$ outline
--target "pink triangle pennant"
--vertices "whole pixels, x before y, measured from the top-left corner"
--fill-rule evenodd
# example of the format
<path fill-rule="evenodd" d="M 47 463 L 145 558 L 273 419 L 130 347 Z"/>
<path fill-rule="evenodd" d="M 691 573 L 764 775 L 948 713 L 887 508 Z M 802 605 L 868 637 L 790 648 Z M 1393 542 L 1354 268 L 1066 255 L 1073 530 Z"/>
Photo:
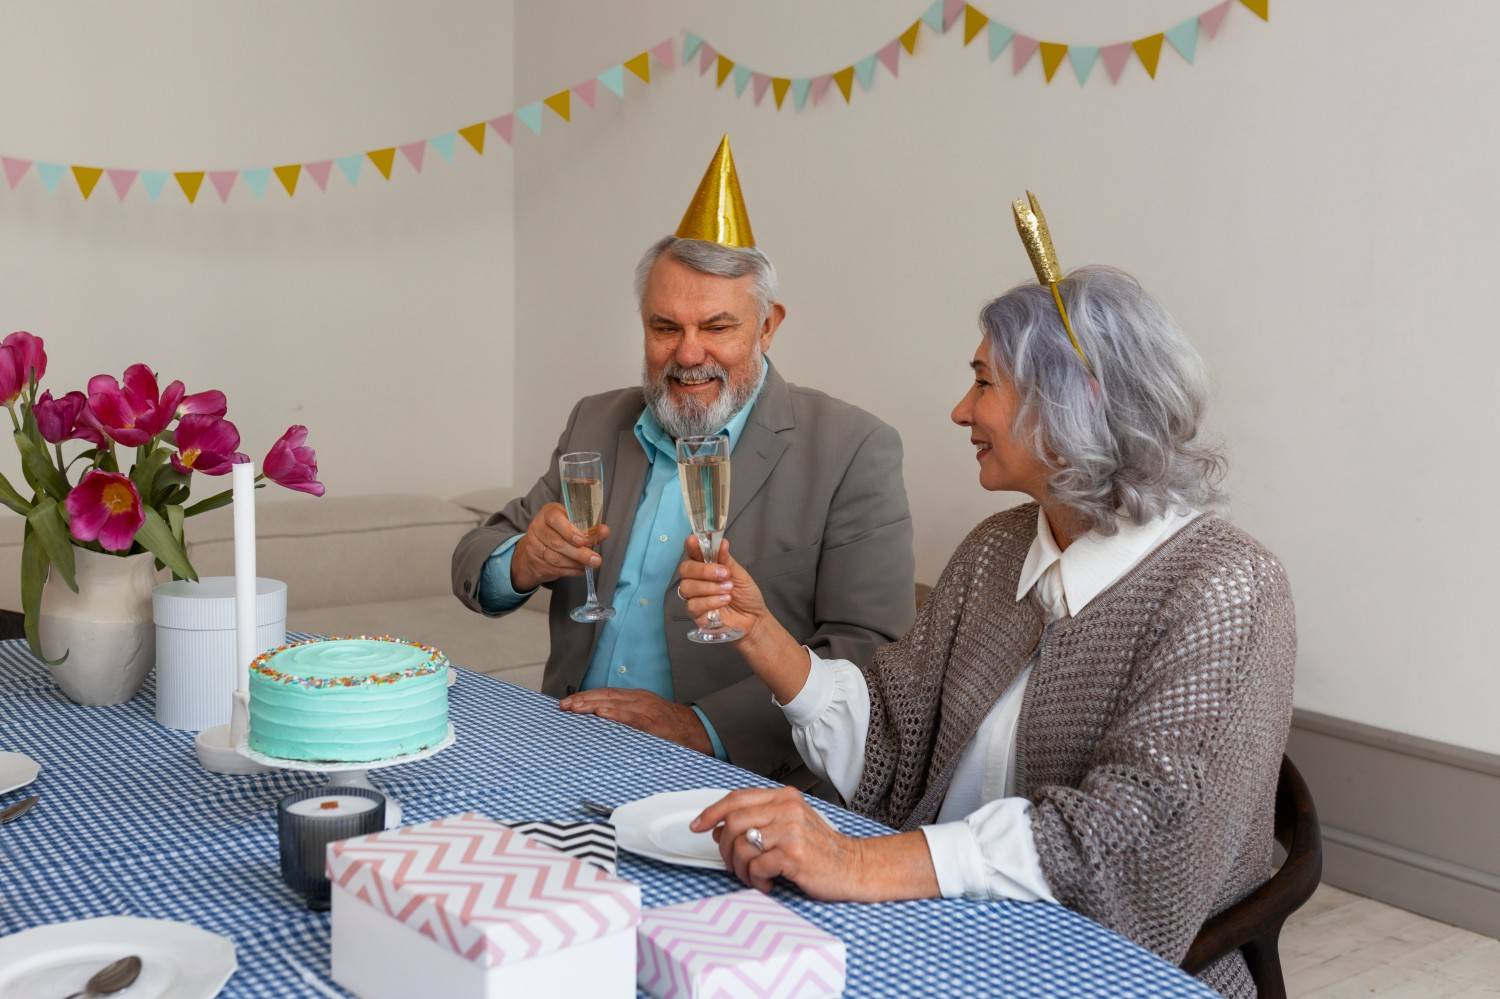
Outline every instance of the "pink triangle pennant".
<path fill-rule="evenodd" d="M 898 76 L 899 56 L 901 46 L 899 39 L 894 39 L 885 46 L 881 48 L 877 54 L 879 61 L 883 64 L 893 77 Z"/>
<path fill-rule="evenodd" d="M 421 173 L 426 145 L 425 139 L 410 143 L 402 144 L 399 148 L 404 157 L 409 161 L 416 171 Z"/>
<path fill-rule="evenodd" d="M 1012 53 L 1013 73 L 1019 74 L 1039 48 L 1039 40 L 1016 33 L 1011 42 Z"/>
<path fill-rule="evenodd" d="M 667 70 L 671 70 L 675 68 L 674 42 L 671 38 L 653 47 L 650 51 L 662 67 Z"/>
<path fill-rule="evenodd" d="M 133 169 L 107 169 L 106 173 L 113 188 L 116 192 L 119 200 L 124 200 L 138 175 L 138 171 Z"/>
<path fill-rule="evenodd" d="M 596 79 L 591 79 L 572 87 L 573 92 L 588 108 L 594 108 L 596 103 L 598 83 Z"/>
<path fill-rule="evenodd" d="M 513 114 L 506 114 L 488 121 L 489 126 L 509 145 L 512 141 L 514 121 Z"/>
<path fill-rule="evenodd" d="M 1233 0 L 1223 0 L 1223 2 L 1201 14 L 1198 19 L 1200 26 L 1209 38 L 1214 38 L 1222 23 Z"/>
<path fill-rule="evenodd" d="M 8 157 L 0 157 L 3 162 L 4 170 L 9 187 L 13 190 L 24 176 L 32 164 L 31 160 Z"/>
<path fill-rule="evenodd" d="M 944 0 L 943 11 L 943 20 L 944 32 L 951 28 L 966 6 L 966 0 Z"/>
<path fill-rule="evenodd" d="M 238 170 L 221 170 L 219 171 L 210 171 L 209 176 L 211 183 L 221 199 L 221 203 L 226 203 L 238 176 Z"/>
<path fill-rule="evenodd" d="M 706 73 L 710 66 L 714 65 L 719 53 L 712 46 L 705 42 L 700 46 L 699 67 L 700 75 Z"/>
<path fill-rule="evenodd" d="M 1123 42 L 1101 47 L 1100 54 L 1112 83 L 1117 83 L 1128 61 L 1131 51 L 1131 43 Z"/>
<path fill-rule="evenodd" d="M 313 179 L 320 191 L 326 191 L 326 187 L 332 166 L 332 160 L 304 163 L 304 169 Z"/>
<path fill-rule="evenodd" d="M 757 72 L 753 72 L 752 77 L 753 97 L 754 103 L 757 107 L 761 103 L 770 85 L 771 79 L 768 75 Z"/>
<path fill-rule="evenodd" d="M 811 93 L 813 104 L 819 103 L 827 92 L 832 82 L 832 74 L 825 74 L 812 79 L 811 84 Z"/>

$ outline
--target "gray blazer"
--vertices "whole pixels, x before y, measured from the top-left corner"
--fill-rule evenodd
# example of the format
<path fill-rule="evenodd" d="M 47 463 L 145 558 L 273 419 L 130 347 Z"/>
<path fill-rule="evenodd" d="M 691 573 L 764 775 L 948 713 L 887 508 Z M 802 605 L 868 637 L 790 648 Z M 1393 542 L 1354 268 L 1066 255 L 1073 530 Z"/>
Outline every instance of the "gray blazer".
<path fill-rule="evenodd" d="M 733 453 L 731 508 L 726 532 L 735 553 L 762 589 L 768 608 L 793 636 L 825 658 L 843 658 L 868 667 L 877 648 L 906 633 L 914 618 L 914 568 L 911 521 L 902 476 L 902 447 L 896 431 L 870 414 L 820 392 L 788 384 L 772 365 Z M 649 467 L 633 428 L 645 405 L 640 388 L 628 388 L 586 398 L 575 405 L 548 469 L 525 496 L 515 499 L 458 542 L 452 561 L 453 590 L 462 603 L 483 614 L 476 597 L 483 563 L 503 541 L 523 532 L 543 504 L 561 500 L 556 457 L 569 451 L 600 451 L 605 465 L 605 520 L 613 535 L 600 549 L 599 598 L 610 604 Z M 684 637 L 693 626 L 672 580 L 662 604 L 676 700 L 697 706 L 710 718 L 732 762 L 776 780 L 809 784 L 785 718 L 767 690 L 732 647 L 694 644 Z M 576 576 L 555 581 L 550 609 L 551 652 L 544 671 L 543 692 L 558 698 L 576 691 L 584 677 L 601 626 L 573 623 L 567 612 L 585 600 L 584 580 Z"/>

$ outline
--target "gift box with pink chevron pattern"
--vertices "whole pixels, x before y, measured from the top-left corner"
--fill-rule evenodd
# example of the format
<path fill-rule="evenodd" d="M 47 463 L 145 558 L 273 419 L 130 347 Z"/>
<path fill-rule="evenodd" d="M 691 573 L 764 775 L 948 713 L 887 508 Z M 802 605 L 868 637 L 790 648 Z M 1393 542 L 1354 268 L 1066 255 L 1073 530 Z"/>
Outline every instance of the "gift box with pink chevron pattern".
<path fill-rule="evenodd" d="M 641 918 L 639 887 L 483 816 L 467 813 L 418 825 L 402 827 L 330 844 L 327 867 L 332 888 L 333 978 L 367 999 L 389 996 L 633 995 L 635 929 Z"/>
<path fill-rule="evenodd" d="M 820 929 L 766 895 L 750 889 L 646 911 L 639 926 L 637 981 L 641 988 L 659 999 L 696 999 L 700 997 L 779 999 L 810 999 L 842 995 L 845 983 L 846 951 L 842 941 Z"/>

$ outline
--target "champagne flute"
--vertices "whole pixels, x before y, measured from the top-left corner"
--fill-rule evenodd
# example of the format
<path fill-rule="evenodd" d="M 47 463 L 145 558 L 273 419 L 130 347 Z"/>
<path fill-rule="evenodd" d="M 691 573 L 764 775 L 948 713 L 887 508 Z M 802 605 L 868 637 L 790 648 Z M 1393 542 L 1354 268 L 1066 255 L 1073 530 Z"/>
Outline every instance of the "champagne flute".
<path fill-rule="evenodd" d="M 572 452 L 561 456 L 559 460 L 559 474 L 562 486 L 564 503 L 569 520 L 575 528 L 592 542 L 602 519 L 603 505 L 603 467 L 601 454 L 596 452 Z M 597 597 L 592 566 L 585 566 L 585 575 L 587 590 L 587 602 L 569 612 L 571 617 L 576 622 L 587 623 L 609 620 L 614 617 L 615 609 L 600 604 Z"/>
<path fill-rule="evenodd" d="M 679 468 L 679 478 L 685 506 L 705 563 L 716 561 L 728 517 L 730 492 L 730 455 L 727 435 L 682 437 L 676 443 Z M 732 642 L 744 636 L 742 630 L 724 626 L 716 609 L 707 614 L 707 628 L 696 628 L 686 635 L 689 640 L 704 644 Z"/>

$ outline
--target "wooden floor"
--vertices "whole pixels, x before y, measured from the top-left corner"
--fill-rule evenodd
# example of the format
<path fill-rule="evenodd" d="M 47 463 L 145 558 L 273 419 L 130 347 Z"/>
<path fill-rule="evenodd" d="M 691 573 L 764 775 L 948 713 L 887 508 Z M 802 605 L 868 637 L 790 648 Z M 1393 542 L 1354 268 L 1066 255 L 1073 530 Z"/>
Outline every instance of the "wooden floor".
<path fill-rule="evenodd" d="M 1288 995 L 1294 999 L 1325 999 L 1374 996 L 1388 999 L 1471 999 L 1500 996 L 1500 942 L 1325 885 L 1320 887 L 1307 905 L 1289 920 L 1282 934 L 1280 950 Z"/>

